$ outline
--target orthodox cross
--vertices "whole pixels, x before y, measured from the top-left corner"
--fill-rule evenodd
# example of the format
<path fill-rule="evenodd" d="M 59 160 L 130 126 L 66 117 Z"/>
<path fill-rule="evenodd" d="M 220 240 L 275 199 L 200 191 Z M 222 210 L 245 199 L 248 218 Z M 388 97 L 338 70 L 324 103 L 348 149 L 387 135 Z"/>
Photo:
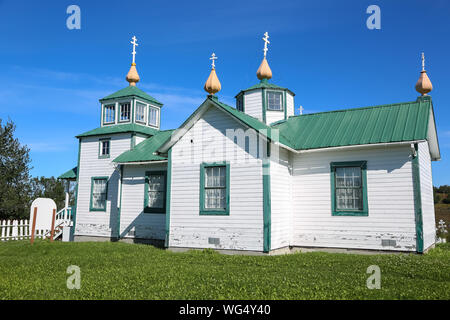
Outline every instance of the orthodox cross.
<path fill-rule="evenodd" d="M 133 50 L 132 54 L 133 58 L 132 61 L 134 65 L 135 62 L 135 57 L 136 53 L 135 49 L 137 45 L 138 47 L 137 40 L 137 39 L 134 35 L 132 38 L 133 42 L 132 40 L 131 43 L 133 46 Z"/>
<path fill-rule="evenodd" d="M 422 71 L 425 71 L 425 58 L 424 53 L 423 51 L 421 55 L 422 63 Z"/>
<path fill-rule="evenodd" d="M 264 35 L 264 37 L 262 38 L 264 42 L 265 42 L 263 52 L 264 50 L 264 57 L 266 57 L 266 54 L 268 50 L 267 45 L 268 44 L 270 44 L 269 39 L 268 41 L 269 37 L 268 32 L 265 32 Z"/>
<path fill-rule="evenodd" d="M 215 60 L 218 59 L 216 55 L 214 54 L 216 53 L 212 53 L 211 58 L 208 58 L 213 62 L 211 63 L 212 69 L 215 69 Z"/>
<path fill-rule="evenodd" d="M 299 109 L 300 115 L 302 115 L 304 110 L 305 109 L 301 106 L 297 109 Z"/>

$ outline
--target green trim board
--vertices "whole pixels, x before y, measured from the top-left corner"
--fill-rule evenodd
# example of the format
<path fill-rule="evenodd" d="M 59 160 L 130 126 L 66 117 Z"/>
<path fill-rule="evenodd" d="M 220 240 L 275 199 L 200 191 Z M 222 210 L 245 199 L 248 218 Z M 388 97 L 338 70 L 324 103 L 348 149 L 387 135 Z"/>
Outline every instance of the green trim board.
<path fill-rule="evenodd" d="M 267 110 L 266 101 L 267 103 L 266 94 L 266 90 L 263 88 L 261 92 L 262 98 L 262 118 L 264 123 L 266 123 L 266 108 Z"/>
<path fill-rule="evenodd" d="M 158 171 L 149 171 L 145 172 L 145 176 L 144 197 L 144 211 L 145 213 L 149 213 L 166 214 L 167 202 L 167 187 L 166 188 L 164 192 L 164 199 L 163 208 L 155 208 L 149 207 L 149 199 L 148 195 L 149 187 L 149 177 L 152 175 L 163 175 L 164 177 L 164 185 L 167 186 L 167 178 L 167 171 L 164 171 L 160 170 Z"/>
<path fill-rule="evenodd" d="M 331 194 L 331 204 L 332 216 L 368 216 L 369 211 L 368 208 L 367 183 L 367 161 L 349 161 L 345 162 L 330 162 L 330 172 Z M 336 168 L 341 168 L 344 167 L 360 167 L 361 169 L 362 200 L 363 208 L 360 210 L 341 210 L 337 209 L 336 200 L 336 173 L 335 175 Z"/>
<path fill-rule="evenodd" d="M 266 150 L 267 158 L 263 158 L 262 165 L 262 171 L 263 195 L 263 251 L 267 253 L 271 251 L 271 190 L 270 183 L 271 185 L 270 172 L 270 141 L 267 141 Z"/>
<path fill-rule="evenodd" d="M 167 181 L 166 185 L 167 189 L 166 194 L 166 211 L 165 230 L 165 247 L 169 247 L 170 231 L 170 211 L 171 189 L 172 167 L 172 149 L 169 149 L 168 152 L 167 176 Z"/>
<path fill-rule="evenodd" d="M 118 211 L 117 226 L 117 234 L 118 232 L 117 238 L 119 239 L 121 238 L 120 225 L 121 214 L 122 196 L 123 177 L 124 166 L 122 165 L 120 165 L 120 190 Z"/>
<path fill-rule="evenodd" d="M 81 143 L 82 139 L 80 137 L 79 142 L 78 158 L 77 165 L 77 174 L 76 181 L 74 205 L 72 209 L 72 215 L 73 225 L 71 229 L 71 233 L 70 237 L 72 241 L 75 235 L 76 223 L 77 210 L 78 198 L 79 181 L 80 171 L 80 167 L 81 147 Z"/>
<path fill-rule="evenodd" d="M 127 87 L 122 89 L 99 100 L 102 103 L 109 100 L 115 100 L 121 98 L 126 98 L 131 97 L 129 98 L 137 97 L 144 100 L 149 103 L 154 103 L 160 106 L 164 105 L 163 104 L 154 98 L 137 87 L 135 86 L 129 86 Z"/>
<path fill-rule="evenodd" d="M 229 162 L 224 161 L 222 162 L 215 162 L 207 163 L 205 162 L 200 164 L 200 174 L 199 207 L 199 215 L 230 215 L 230 166 Z M 226 193 L 226 207 L 224 210 L 216 209 L 208 209 L 204 207 L 205 201 L 205 189 L 206 191 L 205 182 L 205 169 L 211 167 L 225 167 L 226 171 L 226 177 L 225 175 L 226 183 L 225 187 Z"/>
<path fill-rule="evenodd" d="M 413 178 L 414 200 L 414 207 L 416 230 L 416 251 L 419 253 L 423 253 L 424 249 L 423 224 L 422 204 L 421 199 L 420 173 L 419 155 L 418 144 L 415 142 L 414 147 L 415 153 L 412 158 L 412 170 Z"/>
<path fill-rule="evenodd" d="M 94 212 L 92 211 L 106 212 L 107 208 L 107 204 L 108 186 L 108 181 L 109 177 L 105 176 L 100 176 L 98 177 L 91 177 L 91 185 L 90 200 L 90 204 L 89 211 Z M 95 208 L 92 206 L 93 202 L 93 194 L 94 180 L 105 180 L 106 182 L 106 193 L 104 209 L 100 208 Z"/>
<path fill-rule="evenodd" d="M 111 148 L 111 138 L 103 138 L 99 139 L 98 157 L 98 159 L 105 159 L 110 158 Z M 103 143 L 105 142 L 109 142 L 108 150 L 108 154 L 102 154 L 103 147 Z"/>

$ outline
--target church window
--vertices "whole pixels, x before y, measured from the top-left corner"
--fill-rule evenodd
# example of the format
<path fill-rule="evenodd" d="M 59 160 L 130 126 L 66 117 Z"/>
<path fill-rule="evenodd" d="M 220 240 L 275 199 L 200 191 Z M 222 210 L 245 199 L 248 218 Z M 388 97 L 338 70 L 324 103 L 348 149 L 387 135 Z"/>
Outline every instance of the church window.
<path fill-rule="evenodd" d="M 121 103 L 120 106 L 120 120 L 121 122 L 125 122 L 130 120 L 131 107 L 130 103 Z"/>
<path fill-rule="evenodd" d="M 205 163 L 201 164 L 200 173 L 200 215 L 229 215 L 229 211 L 230 171 L 228 163 L 221 162 L 219 163 Z"/>
<path fill-rule="evenodd" d="M 102 121 L 106 124 L 113 123 L 115 122 L 115 106 L 114 104 L 112 105 L 106 105 L 104 108 L 104 121 Z"/>
<path fill-rule="evenodd" d="M 331 162 L 331 169 L 332 203 L 332 215 L 361 215 L 368 216 L 367 191 L 366 161 L 353 161 L 351 162 Z"/>
<path fill-rule="evenodd" d="M 107 182 L 108 178 L 106 177 L 92 177 L 91 180 L 91 192 L 90 211 L 106 211 L 107 191 Z"/>
<path fill-rule="evenodd" d="M 166 213 L 166 171 L 150 171 L 146 173 L 145 184 L 144 207 L 144 212 L 151 213 Z"/>
<path fill-rule="evenodd" d="M 267 109 L 270 110 L 277 111 L 281 111 L 283 110 L 282 103 L 282 93 L 280 92 L 267 91 Z"/>
<path fill-rule="evenodd" d="M 145 123 L 146 121 L 145 112 L 146 114 L 146 105 L 138 102 L 136 104 L 136 122 L 138 122 Z"/>
<path fill-rule="evenodd" d="M 156 108 L 150 107 L 149 110 L 149 125 L 157 127 L 158 126 L 159 110 Z"/>

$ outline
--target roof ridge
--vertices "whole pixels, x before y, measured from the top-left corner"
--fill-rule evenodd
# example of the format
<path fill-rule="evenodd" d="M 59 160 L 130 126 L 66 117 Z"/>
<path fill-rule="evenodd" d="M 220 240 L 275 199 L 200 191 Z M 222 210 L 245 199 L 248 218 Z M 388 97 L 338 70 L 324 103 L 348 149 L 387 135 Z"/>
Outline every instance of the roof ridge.
<path fill-rule="evenodd" d="M 350 111 L 359 110 L 370 109 L 386 107 L 391 106 L 396 106 L 400 105 L 418 103 L 418 101 L 414 100 L 416 101 L 401 102 L 397 103 L 387 104 L 378 105 L 361 107 L 351 108 L 342 109 L 326 111 L 311 113 L 299 115 L 294 115 L 289 117 L 288 119 L 293 118 L 295 118 L 305 116 L 328 113 L 333 113 Z"/>

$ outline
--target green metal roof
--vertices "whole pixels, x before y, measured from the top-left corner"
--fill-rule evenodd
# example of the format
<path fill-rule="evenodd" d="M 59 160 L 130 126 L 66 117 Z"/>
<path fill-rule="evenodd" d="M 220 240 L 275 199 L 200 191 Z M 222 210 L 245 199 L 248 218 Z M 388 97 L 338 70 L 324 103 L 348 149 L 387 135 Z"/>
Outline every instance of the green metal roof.
<path fill-rule="evenodd" d="M 332 147 L 368 144 L 423 140 L 427 139 L 428 123 L 432 106 L 430 97 L 421 98 L 417 101 L 360 108 L 309 114 L 294 116 L 285 121 L 271 126 L 280 130 L 280 134 L 287 138 L 290 146 L 297 150 L 303 150 Z"/>
<path fill-rule="evenodd" d="M 75 180 L 77 177 L 77 167 L 74 167 L 58 177 L 60 179 Z"/>
<path fill-rule="evenodd" d="M 116 92 L 101 99 L 99 100 L 101 101 L 120 98 L 131 97 L 135 96 L 148 101 L 148 102 L 152 102 L 158 105 L 162 106 L 162 103 L 135 86 L 129 86 Z"/>
<path fill-rule="evenodd" d="M 76 136 L 77 138 L 91 136 L 111 134 L 120 133 L 130 132 L 141 133 L 150 136 L 155 135 L 160 131 L 156 129 L 141 125 L 133 123 L 129 123 L 126 124 L 109 125 L 97 128 L 86 132 Z"/>
<path fill-rule="evenodd" d="M 259 120 L 224 103 L 218 101 L 217 97 L 208 96 L 208 98 L 222 109 L 250 127 L 258 131 L 265 136 L 271 139 L 273 138 L 272 128 Z M 281 134 L 280 135 L 277 140 L 281 143 L 289 146 L 291 142 Z"/>
<path fill-rule="evenodd" d="M 292 91 L 288 89 L 268 82 L 267 79 L 263 79 L 259 83 L 239 92 L 236 96 L 236 97 L 240 95 L 242 93 L 246 91 L 263 88 L 269 89 L 273 89 L 286 90 L 292 94 L 294 97 L 295 95 Z"/>
<path fill-rule="evenodd" d="M 170 139 L 171 133 L 175 130 L 168 130 L 164 131 L 161 131 L 157 134 L 143 141 L 137 145 L 131 150 L 127 151 L 123 153 L 113 160 L 113 162 L 121 163 L 136 162 L 141 162 L 162 160 L 166 160 L 168 158 L 158 155 L 154 154 L 163 143 Z"/>

